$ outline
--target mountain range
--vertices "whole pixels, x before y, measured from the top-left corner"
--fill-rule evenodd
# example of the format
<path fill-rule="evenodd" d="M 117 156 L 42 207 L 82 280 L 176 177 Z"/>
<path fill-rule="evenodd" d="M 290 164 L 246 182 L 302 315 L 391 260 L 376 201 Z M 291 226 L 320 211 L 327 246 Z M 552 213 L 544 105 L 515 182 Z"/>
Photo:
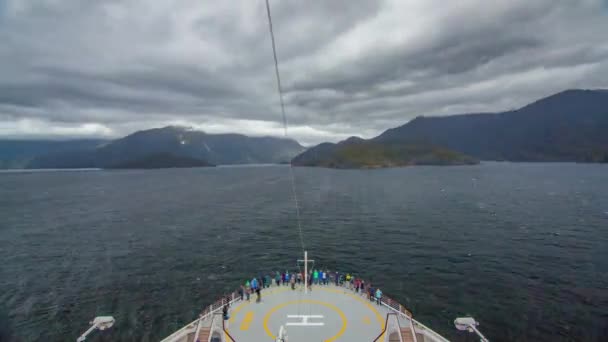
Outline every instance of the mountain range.
<path fill-rule="evenodd" d="M 108 168 L 133 166 L 150 167 L 156 164 L 168 167 L 174 162 L 181 166 L 195 166 L 228 164 L 273 163 L 287 162 L 305 149 L 299 143 L 291 139 L 268 137 L 250 137 L 238 134 L 211 134 L 183 127 L 168 126 L 161 128 L 139 131 L 119 139 L 81 145 L 81 141 L 67 141 L 62 144 L 73 145 L 68 149 L 50 149 L 34 156 L 19 156 L 18 151 L 13 151 L 13 157 L 28 161 L 21 167 L 32 168 Z M 0 140 L 0 150 L 4 143 Z"/>
<path fill-rule="evenodd" d="M 318 166 L 340 168 L 369 168 L 427 164 L 438 165 L 473 164 L 481 160 L 534 162 L 539 161 L 608 162 L 608 90 L 568 90 L 539 100 L 516 110 L 494 113 L 483 113 L 442 116 L 420 116 L 399 127 L 389 129 L 371 140 L 352 137 L 338 143 L 323 143 L 306 150 L 295 140 L 271 137 L 250 137 L 238 134 L 211 134 L 183 127 L 172 126 L 140 131 L 116 140 L 74 140 L 64 141 L 32 140 L 28 141 L 0 140 L 0 168 L 54 168 L 179 167 L 258 163 L 286 163 L 290 161 L 297 166 Z"/>
<path fill-rule="evenodd" d="M 481 160 L 528 162 L 544 161 L 608 162 L 608 90 L 568 90 L 542 99 L 516 110 L 496 113 L 485 113 L 427 117 L 421 116 L 401 126 L 387 130 L 375 138 L 369 139 L 350 138 L 336 144 L 324 143 L 311 148 L 294 158 L 294 165 L 341 167 L 375 167 L 420 164 L 467 164 L 476 159 Z"/>
<path fill-rule="evenodd" d="M 108 142 L 107 140 L 95 139 L 75 139 L 73 140 L 58 141 L 56 140 L 0 140 L 0 169 L 5 169 L 26 168 L 33 159 L 39 156 L 54 154 L 68 153 L 80 150 L 89 149 L 93 149 Z"/>

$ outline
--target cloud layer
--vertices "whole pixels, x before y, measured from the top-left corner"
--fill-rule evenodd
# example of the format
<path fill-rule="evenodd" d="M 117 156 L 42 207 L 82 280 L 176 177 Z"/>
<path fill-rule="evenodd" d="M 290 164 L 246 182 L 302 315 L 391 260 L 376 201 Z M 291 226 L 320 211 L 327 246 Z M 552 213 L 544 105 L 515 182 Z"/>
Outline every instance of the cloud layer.
<path fill-rule="evenodd" d="M 285 91 L 290 135 L 306 144 L 339 140 L 351 135 L 369 137 L 421 115 L 437 115 L 510 109 L 563 89 L 608 87 L 608 4 L 602 0 L 540 0 L 482 1 L 399 0 L 391 1 L 337 0 L 286 1 L 271 0 L 279 60 Z M 260 0 L 218 1 L 185 0 L 175 1 L 0 0 L 0 137 L 40 137 L 119 136 L 140 129 L 176 123 L 195 126 L 210 132 L 238 132 L 255 135 L 282 135 L 282 130 L 264 2 Z"/>

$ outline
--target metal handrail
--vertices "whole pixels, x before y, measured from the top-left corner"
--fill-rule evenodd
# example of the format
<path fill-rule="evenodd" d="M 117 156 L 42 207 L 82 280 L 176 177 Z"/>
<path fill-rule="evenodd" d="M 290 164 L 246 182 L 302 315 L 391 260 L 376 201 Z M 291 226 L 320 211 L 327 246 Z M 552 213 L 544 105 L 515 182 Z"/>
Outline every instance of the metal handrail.
<path fill-rule="evenodd" d="M 189 329 L 194 328 L 196 332 L 196 330 L 201 321 L 203 321 L 215 313 L 222 309 L 223 305 L 227 302 L 226 300 L 227 296 L 223 296 L 222 298 L 204 308 L 203 310 L 197 319 L 191 322 L 172 334 L 168 336 L 161 341 L 171 341 L 178 336 L 186 331 L 189 331 Z M 231 306 L 234 302 L 240 301 L 240 296 L 236 296 L 236 292 L 232 292 L 230 295 L 231 300 L 228 302 Z"/>
<path fill-rule="evenodd" d="M 414 341 L 414 342 L 418 342 L 417 340 L 417 336 L 416 331 L 412 320 L 410 317 L 409 323 L 410 321 L 410 326 L 412 334 Z"/>
<path fill-rule="evenodd" d="M 404 306 L 387 296 L 382 296 L 381 301 L 382 304 L 392 310 L 397 312 L 401 315 L 406 317 L 410 324 L 410 329 L 411 329 L 414 342 L 418 342 L 411 312 L 407 310 Z"/>
<path fill-rule="evenodd" d="M 388 305 L 384 305 L 386 306 L 390 309 L 403 316 L 410 320 L 411 323 L 417 325 L 415 326 L 419 326 L 424 329 L 425 333 L 428 333 L 438 340 L 445 342 L 449 342 L 449 340 L 448 340 L 430 328 L 418 321 L 414 319 L 414 318 L 403 312 L 399 311 Z"/>
<path fill-rule="evenodd" d="M 198 340 L 198 335 L 199 337 L 201 325 L 200 324 L 202 319 L 200 317 L 197 321 L 196 325 L 194 338 Z"/>
<path fill-rule="evenodd" d="M 388 321 L 389 315 L 394 314 L 395 313 L 387 313 L 384 329 L 382 331 L 373 341 L 373 342 L 377 342 L 385 333 L 388 327 Z"/>
<path fill-rule="evenodd" d="M 225 320 L 223 316 L 222 319 L 223 317 L 222 322 L 222 329 L 226 335 L 227 336 L 231 339 L 232 342 L 236 342 L 236 341 L 229 333 L 225 328 Z"/>

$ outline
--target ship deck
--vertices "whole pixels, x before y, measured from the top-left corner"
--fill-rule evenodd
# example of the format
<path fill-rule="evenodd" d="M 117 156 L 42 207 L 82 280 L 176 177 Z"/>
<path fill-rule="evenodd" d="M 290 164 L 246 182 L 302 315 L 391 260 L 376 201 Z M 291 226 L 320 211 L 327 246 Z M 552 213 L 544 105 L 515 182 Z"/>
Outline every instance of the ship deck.
<path fill-rule="evenodd" d="M 282 325 L 285 329 L 290 342 L 309 341 L 372 341 L 382 333 L 389 309 L 370 301 L 367 297 L 346 288 L 333 285 L 316 285 L 306 294 L 300 286 L 293 291 L 290 286 L 276 286 L 262 290 L 260 302 L 256 302 L 256 294 L 252 295 L 250 301 L 245 300 L 235 305 L 230 311 L 231 316 L 226 326 L 226 330 L 237 341 L 274 341 Z"/>
<path fill-rule="evenodd" d="M 334 341 L 353 341 L 370 342 L 374 341 L 393 342 L 448 342 L 443 337 L 414 319 L 404 307 L 387 296 L 383 296 L 381 304 L 369 300 L 367 294 L 357 292 L 351 289 L 331 283 L 327 285 L 315 285 L 306 293 L 300 284 L 293 290 L 290 285 L 272 286 L 261 291 L 261 300 L 257 301 L 257 295 L 253 293 L 248 301 L 246 297 L 242 300 L 236 292 L 207 307 L 198 319 L 185 326 L 163 340 L 163 342 L 218 342 L 231 341 L 246 342 L 275 341 L 282 326 L 289 342 Z M 229 301 L 228 320 L 223 319 L 222 310 Z"/>

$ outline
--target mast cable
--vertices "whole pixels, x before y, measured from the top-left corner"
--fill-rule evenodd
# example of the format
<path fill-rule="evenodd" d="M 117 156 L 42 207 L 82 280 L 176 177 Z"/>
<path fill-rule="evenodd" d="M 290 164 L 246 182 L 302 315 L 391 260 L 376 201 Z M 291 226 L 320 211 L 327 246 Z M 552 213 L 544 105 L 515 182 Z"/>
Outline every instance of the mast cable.
<path fill-rule="evenodd" d="M 284 102 L 277 55 L 276 50 L 275 40 L 272 22 L 272 18 L 270 9 L 269 0 L 265 0 L 270 34 L 271 38 L 275 69 L 278 93 L 279 97 L 283 123 L 284 136 L 288 138 L 288 126 Z M 296 212 L 296 216 L 302 250 L 305 251 L 305 247 L 301 223 L 299 203 L 297 196 L 295 176 L 291 160 L 289 164 L 289 169 L 292 191 Z"/>

